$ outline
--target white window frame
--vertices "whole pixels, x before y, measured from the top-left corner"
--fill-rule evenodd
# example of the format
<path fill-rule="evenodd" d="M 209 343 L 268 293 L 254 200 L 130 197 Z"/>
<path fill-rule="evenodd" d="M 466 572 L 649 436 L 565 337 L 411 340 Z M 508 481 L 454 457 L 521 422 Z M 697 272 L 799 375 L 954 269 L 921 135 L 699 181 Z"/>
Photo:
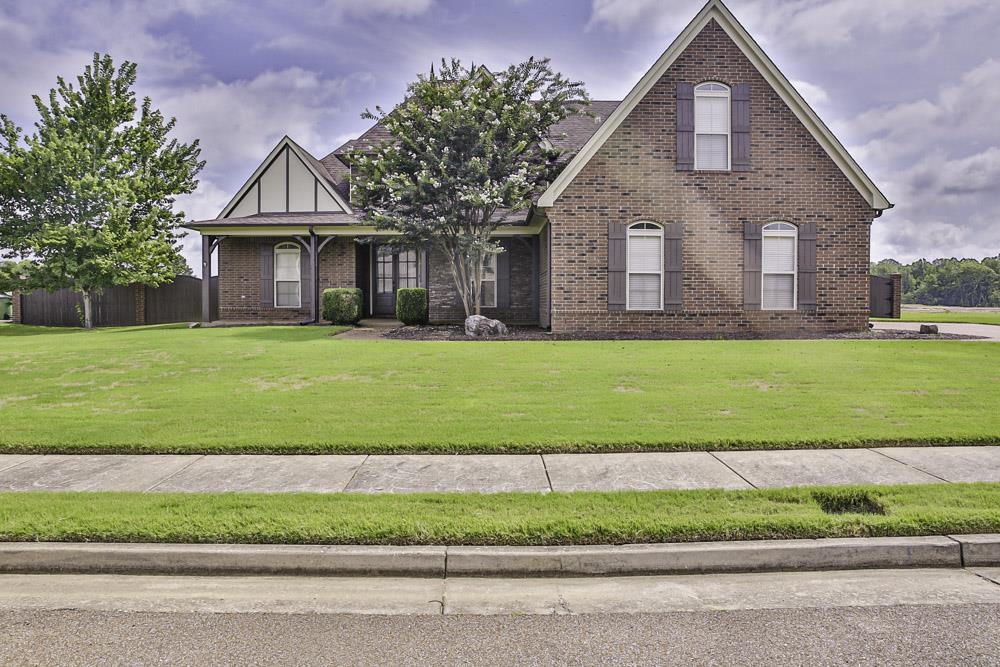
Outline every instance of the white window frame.
<path fill-rule="evenodd" d="M 732 157 L 732 111 L 731 88 L 725 84 L 715 81 L 706 81 L 694 87 L 695 120 L 694 143 L 694 169 L 704 171 L 731 171 Z M 698 115 L 697 110 L 699 98 L 725 98 L 727 102 L 727 127 L 725 135 L 727 140 L 727 164 L 724 169 L 700 167 L 698 163 L 698 152 L 697 148 L 699 131 L 697 121 Z M 711 90 L 709 86 L 720 86 L 726 90 Z"/>
<path fill-rule="evenodd" d="M 301 282 L 301 248 L 298 244 L 289 242 L 279 244 L 274 247 L 273 256 L 273 299 L 275 308 L 290 309 L 296 309 L 301 308 L 301 291 L 302 287 Z M 294 305 L 287 305 L 281 306 L 277 304 L 278 294 L 278 282 L 295 282 L 299 285 L 298 294 L 298 302 Z M 294 253 L 296 257 L 296 281 L 282 280 L 278 281 L 278 255 L 290 255 Z"/>
<path fill-rule="evenodd" d="M 480 302 L 482 308 L 487 308 L 494 309 L 498 307 L 498 253 L 490 253 L 485 256 L 483 262 L 483 269 L 492 268 L 492 280 L 482 279 L 480 287 Z M 484 295 L 488 293 L 483 288 L 484 284 L 492 282 L 492 306 L 485 303 Z"/>
<path fill-rule="evenodd" d="M 790 223 L 778 221 L 766 224 L 762 227 L 761 246 L 761 309 L 771 311 L 792 311 L 797 310 L 798 272 L 798 227 Z M 791 271 L 784 271 L 780 272 L 770 271 L 765 272 L 763 262 L 764 246 L 767 238 L 786 237 L 793 238 L 793 267 Z M 766 308 L 764 298 L 764 279 L 765 275 L 791 275 L 793 287 L 793 298 L 791 308 Z"/>
<path fill-rule="evenodd" d="M 654 312 L 663 310 L 664 280 L 664 228 L 657 223 L 646 221 L 640 221 L 629 226 L 627 231 L 626 244 L 626 283 L 625 287 L 626 295 L 626 310 L 638 312 Z M 660 269 L 658 273 L 659 279 L 659 306 L 655 309 L 632 309 L 630 301 L 630 284 L 632 274 L 641 275 L 657 275 L 656 273 L 641 271 L 632 271 L 628 264 L 629 248 L 633 237 L 660 237 Z"/>

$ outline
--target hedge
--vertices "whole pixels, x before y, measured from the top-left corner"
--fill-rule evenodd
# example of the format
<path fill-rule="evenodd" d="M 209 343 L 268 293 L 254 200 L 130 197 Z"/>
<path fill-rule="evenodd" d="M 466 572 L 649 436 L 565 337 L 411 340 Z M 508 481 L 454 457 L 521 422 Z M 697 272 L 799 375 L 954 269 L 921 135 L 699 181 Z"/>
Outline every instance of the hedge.
<path fill-rule="evenodd" d="M 429 316 L 428 311 L 428 293 L 426 288 L 399 288 L 396 294 L 396 318 L 406 325 L 420 325 L 427 324 Z"/>
<path fill-rule="evenodd" d="M 323 291 L 322 300 L 322 317 L 336 325 L 354 325 L 362 318 L 362 306 L 363 298 L 361 288 L 328 288 Z"/>

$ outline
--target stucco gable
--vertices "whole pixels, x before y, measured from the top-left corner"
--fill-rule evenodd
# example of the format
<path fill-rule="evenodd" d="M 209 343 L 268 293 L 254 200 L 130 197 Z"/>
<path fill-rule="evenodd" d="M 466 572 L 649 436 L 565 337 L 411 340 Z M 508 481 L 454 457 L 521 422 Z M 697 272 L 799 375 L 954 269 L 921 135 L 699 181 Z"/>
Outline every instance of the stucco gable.
<path fill-rule="evenodd" d="M 220 213 L 219 218 L 236 218 L 265 213 L 303 213 L 307 212 L 352 213 L 350 206 L 335 186 L 334 180 L 322 163 L 286 136 L 274 148 Z"/>

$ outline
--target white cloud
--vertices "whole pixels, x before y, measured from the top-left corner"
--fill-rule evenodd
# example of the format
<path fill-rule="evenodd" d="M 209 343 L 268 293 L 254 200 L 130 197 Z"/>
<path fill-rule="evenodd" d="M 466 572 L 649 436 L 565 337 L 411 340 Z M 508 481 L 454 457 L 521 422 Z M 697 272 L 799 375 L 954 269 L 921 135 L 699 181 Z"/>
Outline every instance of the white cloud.
<path fill-rule="evenodd" d="M 380 16 L 384 16 L 396 18 L 408 18 L 420 15 L 429 10 L 433 4 L 433 0 L 327 0 L 322 6 L 322 12 L 333 18 L 366 18 Z"/>
<path fill-rule="evenodd" d="M 337 105 L 346 85 L 345 78 L 327 78 L 315 72 L 299 68 L 290 68 L 277 71 L 266 71 L 251 79 L 228 82 L 216 81 L 178 89 L 165 89 L 157 93 L 156 101 L 164 112 L 178 117 L 177 129 L 184 137 L 202 137 L 203 155 L 212 169 L 241 165 L 252 170 L 283 135 L 287 134 L 306 147 L 330 148 L 332 139 L 322 128 L 331 117 L 348 112 Z"/>
<path fill-rule="evenodd" d="M 816 49 L 845 45 L 862 33 L 871 32 L 883 34 L 900 33 L 916 29 L 932 33 L 944 21 L 961 14 L 974 11 L 999 11 L 1000 7 L 994 0 L 879 0 L 798 0 L 778 3 L 771 0 L 745 0 L 730 7 L 752 33 L 764 42 L 778 41 L 787 45 Z M 675 34 L 688 22 L 701 5 L 702 1 L 666 2 L 659 0 L 593 0 L 590 27 L 606 26 L 617 31 L 652 30 L 660 33 Z"/>
<path fill-rule="evenodd" d="M 789 81 L 793 86 L 815 110 L 823 106 L 829 101 L 829 95 L 823 88 L 819 86 L 806 81 L 798 80 Z"/>

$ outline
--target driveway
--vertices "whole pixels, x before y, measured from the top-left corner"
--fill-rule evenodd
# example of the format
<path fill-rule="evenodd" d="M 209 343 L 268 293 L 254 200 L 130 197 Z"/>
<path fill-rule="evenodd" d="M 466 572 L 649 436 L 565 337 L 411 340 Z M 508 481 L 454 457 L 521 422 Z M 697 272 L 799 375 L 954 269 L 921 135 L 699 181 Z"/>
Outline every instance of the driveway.
<path fill-rule="evenodd" d="M 956 323 L 935 323 L 938 327 L 940 333 L 947 334 L 967 335 L 981 337 L 989 341 L 1000 342 L 1000 326 L 984 324 Z M 922 323 L 917 322 L 886 322 L 881 321 L 873 323 L 876 330 L 897 330 L 918 331 Z"/>

